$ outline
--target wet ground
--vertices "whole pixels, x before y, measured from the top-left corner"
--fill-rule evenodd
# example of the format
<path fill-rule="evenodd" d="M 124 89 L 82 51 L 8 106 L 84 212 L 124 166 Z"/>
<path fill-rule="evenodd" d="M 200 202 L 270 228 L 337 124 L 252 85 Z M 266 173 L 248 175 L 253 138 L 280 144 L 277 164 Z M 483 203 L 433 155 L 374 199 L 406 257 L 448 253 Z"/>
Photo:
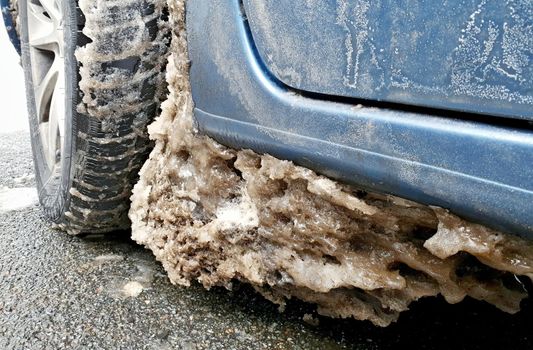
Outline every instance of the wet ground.
<path fill-rule="evenodd" d="M 350 320 L 333 320 L 317 316 L 312 306 L 291 302 L 284 313 L 245 286 L 229 291 L 222 289 L 205 290 L 196 284 L 187 289 L 171 285 L 160 266 L 148 251 L 130 241 L 127 231 L 104 237 L 74 238 L 50 229 L 43 217 L 30 190 L 34 184 L 32 164 L 27 131 L 0 135 L 0 349 L 274 349 L 334 349 L 339 348 L 384 349 L 401 347 L 439 349 L 533 349 L 533 302 L 527 300 L 521 313 L 513 316 L 505 314 L 488 305 L 471 300 L 451 306 L 439 299 L 424 300 L 414 305 L 410 311 L 402 315 L 398 323 L 386 329 L 376 328 L 369 323 Z"/>

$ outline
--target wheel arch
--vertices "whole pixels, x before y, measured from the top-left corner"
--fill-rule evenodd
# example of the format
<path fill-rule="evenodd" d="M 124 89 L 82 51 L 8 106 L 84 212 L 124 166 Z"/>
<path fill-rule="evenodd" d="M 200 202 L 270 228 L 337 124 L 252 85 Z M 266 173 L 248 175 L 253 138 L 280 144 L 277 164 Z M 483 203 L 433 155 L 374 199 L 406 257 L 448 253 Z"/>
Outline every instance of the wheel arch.
<path fill-rule="evenodd" d="M 15 14 L 17 13 L 17 7 L 18 1 L 14 0 L 0 0 L 0 6 L 5 27 L 9 38 L 15 49 L 20 56 L 21 52 L 21 44 L 19 34 L 17 30 Z"/>

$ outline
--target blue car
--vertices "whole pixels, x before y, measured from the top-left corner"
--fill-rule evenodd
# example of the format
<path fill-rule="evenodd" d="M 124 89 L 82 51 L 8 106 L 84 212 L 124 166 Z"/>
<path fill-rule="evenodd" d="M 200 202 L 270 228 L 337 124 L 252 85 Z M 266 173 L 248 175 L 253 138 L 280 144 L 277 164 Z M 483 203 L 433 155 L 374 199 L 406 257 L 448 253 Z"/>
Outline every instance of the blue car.
<path fill-rule="evenodd" d="M 196 120 L 201 131 L 230 147 L 249 148 L 295 162 L 343 182 L 445 208 L 471 220 L 526 237 L 533 237 L 533 82 L 532 3 L 452 1 L 437 7 L 427 0 L 414 5 L 401 2 L 338 1 L 328 0 L 314 6 L 303 0 L 261 1 L 257 0 L 229 1 L 191 1 L 187 9 L 192 88 Z M 110 12 L 131 14 L 120 18 L 113 16 L 101 21 L 101 33 L 85 35 L 83 13 L 75 1 L 20 0 L 19 42 L 7 0 L 2 0 L 4 18 L 16 47 L 21 47 L 26 75 L 35 159 L 42 206 L 52 221 L 87 232 L 104 231 L 127 226 L 126 212 L 130 188 L 150 146 L 144 129 L 157 113 L 164 94 L 163 72 L 169 33 L 158 29 L 158 21 L 165 18 L 167 11 L 143 0 L 109 8 Z M 93 41 L 99 42 L 100 57 L 90 62 L 101 66 L 101 74 L 93 79 L 104 83 L 90 88 L 93 98 L 76 87 L 80 77 L 75 49 Z M 103 198 L 97 203 L 73 202 L 69 191 L 79 183 L 88 184 L 82 189 L 89 198 Z M 82 220 L 84 209 L 101 210 L 98 223 Z M 146 29 L 128 22 L 136 15 L 146 20 Z M 148 31 L 140 51 L 135 30 Z M 130 41 L 115 42 L 119 32 L 129 34 Z M 114 125 L 105 119 L 118 115 L 123 119 Z M 112 136 L 117 139 L 104 145 L 99 139 Z M 78 109 L 78 102 L 89 101 L 85 109 Z M 126 180 L 115 178 L 118 171 Z M 56 30 L 47 38 L 47 30 Z"/>
<path fill-rule="evenodd" d="M 72 234 L 103 232 L 131 227 L 128 215 L 132 190 L 141 168 L 153 147 L 146 128 L 162 110 L 171 111 L 170 102 L 161 106 L 167 95 L 165 76 L 169 48 L 180 47 L 175 40 L 186 41 L 181 52 L 172 51 L 172 57 L 188 54 L 187 63 L 175 63 L 167 73 L 171 89 L 187 89 L 190 82 L 195 130 L 230 149 L 247 149 L 291 162 L 322 176 L 359 190 L 351 198 L 372 214 L 390 203 L 385 198 L 402 198 L 414 208 L 440 207 L 481 228 L 487 238 L 494 232 L 509 233 L 512 239 L 533 239 L 533 5 L 532 1 L 447 1 L 436 6 L 434 1 L 306 0 L 192 0 L 167 2 L 159 0 L 95 1 L 18 0 L 17 6 L 2 0 L 3 14 L 15 46 L 20 47 L 26 81 L 33 150 L 40 201 L 49 220 Z M 270 286 L 278 293 L 305 294 L 279 286 L 297 277 L 281 270 L 272 274 Z M 382 325 L 390 323 L 385 305 L 376 318 L 356 314 Z M 336 256 L 323 255 L 324 264 L 345 266 Z M 500 265 L 482 255 L 481 262 L 496 269 Z M 457 302 L 467 293 L 447 295 L 449 302 Z M 153 137 L 172 146 L 172 135 L 160 136 Z M 171 194 L 153 192 L 149 200 L 155 201 Z M 166 236 L 151 249 L 158 251 L 170 239 Z M 418 227 L 416 242 L 430 238 Z M 390 267 L 401 275 L 406 262 Z M 174 84 L 181 76 L 188 76 L 186 85 Z M 500 305 L 503 310 L 514 311 L 518 305 Z M 529 276 L 528 264 L 518 261 L 519 266 Z M 328 181 L 324 188 L 341 191 Z M 317 296 L 301 298 L 319 303 Z M 451 254 L 438 256 L 449 263 Z M 194 220 L 196 202 L 189 209 Z M 197 277 L 214 272 L 204 269 Z M 385 234 L 370 224 L 377 235 Z"/>
<path fill-rule="evenodd" d="M 424 203 L 448 208 L 464 217 L 531 238 L 533 233 L 533 42 L 533 5 L 527 1 L 513 7 L 510 2 L 452 1 L 436 8 L 432 1 L 423 1 L 414 5 L 393 1 L 324 1 L 313 7 L 306 1 L 273 1 L 245 0 L 240 1 L 216 1 L 208 5 L 195 1 L 188 11 L 190 40 L 191 81 L 197 121 L 201 130 L 230 146 L 249 148 L 288 159 L 339 180 Z"/>

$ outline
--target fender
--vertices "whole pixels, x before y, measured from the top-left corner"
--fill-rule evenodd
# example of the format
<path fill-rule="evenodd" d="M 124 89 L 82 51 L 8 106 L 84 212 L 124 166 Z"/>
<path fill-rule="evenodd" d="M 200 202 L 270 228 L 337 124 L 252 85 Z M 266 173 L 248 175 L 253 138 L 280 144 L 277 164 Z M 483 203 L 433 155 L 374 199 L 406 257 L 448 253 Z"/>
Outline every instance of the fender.
<path fill-rule="evenodd" d="M 2 12 L 3 19 L 8 36 L 15 49 L 20 56 L 21 53 L 21 46 L 20 39 L 16 30 L 15 23 L 12 13 L 12 6 L 10 0 L 0 0 L 0 5 Z"/>

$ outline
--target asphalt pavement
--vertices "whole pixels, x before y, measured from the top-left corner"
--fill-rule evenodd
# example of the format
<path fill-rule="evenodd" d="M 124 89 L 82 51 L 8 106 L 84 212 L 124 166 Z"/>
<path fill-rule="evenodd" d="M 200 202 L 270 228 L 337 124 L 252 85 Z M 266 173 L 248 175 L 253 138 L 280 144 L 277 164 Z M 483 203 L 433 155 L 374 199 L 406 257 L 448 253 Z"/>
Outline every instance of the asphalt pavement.
<path fill-rule="evenodd" d="M 283 313 L 248 287 L 239 285 L 233 292 L 218 288 L 207 291 L 195 283 L 189 288 L 173 286 L 152 254 L 129 239 L 129 232 L 118 232 L 112 235 L 77 238 L 52 230 L 40 211 L 36 198 L 28 132 L 0 133 L 0 349 L 321 349 L 353 348 L 360 349 L 451 349 L 533 349 L 533 303 L 527 299 L 521 313 L 512 316 L 503 313 L 488 305 L 471 300 L 449 306 L 441 299 L 428 299 L 415 304 L 410 311 L 402 315 L 398 323 L 385 329 L 375 327 L 369 323 L 352 320 L 334 320 L 317 316 L 313 306 L 292 301 Z"/>

